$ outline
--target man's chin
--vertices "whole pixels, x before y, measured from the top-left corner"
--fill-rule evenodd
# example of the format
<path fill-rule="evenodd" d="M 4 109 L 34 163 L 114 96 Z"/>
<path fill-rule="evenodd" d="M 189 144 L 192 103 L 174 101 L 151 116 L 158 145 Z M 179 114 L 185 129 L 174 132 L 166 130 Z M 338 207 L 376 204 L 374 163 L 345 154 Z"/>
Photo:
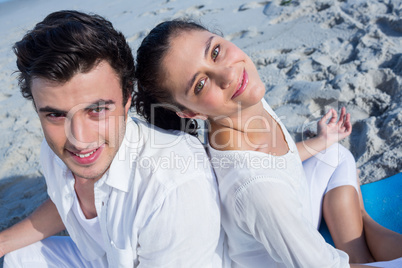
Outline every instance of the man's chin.
<path fill-rule="evenodd" d="M 73 167 L 69 167 L 73 174 L 76 179 L 78 178 L 90 180 L 97 180 L 101 178 L 106 171 L 106 170 L 99 171 L 99 168 L 98 170 L 94 170 L 94 167 L 83 167 L 79 168 Z"/>
<path fill-rule="evenodd" d="M 105 158 L 103 154 L 103 157 L 98 157 L 96 160 L 89 164 L 82 164 L 76 162 L 74 158 L 68 157 L 63 160 L 65 164 L 71 171 L 76 179 L 79 178 L 90 180 L 96 180 L 100 179 L 110 166 L 112 159 Z"/>

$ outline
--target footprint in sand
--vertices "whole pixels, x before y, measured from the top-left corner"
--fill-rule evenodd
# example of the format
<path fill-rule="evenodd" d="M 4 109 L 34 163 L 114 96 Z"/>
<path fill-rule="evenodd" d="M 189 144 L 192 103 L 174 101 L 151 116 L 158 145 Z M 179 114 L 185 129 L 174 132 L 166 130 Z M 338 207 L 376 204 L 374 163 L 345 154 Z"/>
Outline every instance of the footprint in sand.
<path fill-rule="evenodd" d="M 181 10 L 175 14 L 174 15 L 173 17 L 175 18 L 180 17 L 180 18 L 187 17 L 199 17 L 203 16 L 207 14 L 212 14 L 217 13 L 223 11 L 223 8 L 211 9 L 204 9 L 205 5 L 196 5 L 198 6 L 193 6 L 188 8 L 184 10 Z"/>
<path fill-rule="evenodd" d="M 130 43 L 135 41 L 139 39 L 143 39 L 146 36 L 147 32 L 143 31 L 141 31 L 137 33 L 132 36 L 127 38 L 127 41 Z"/>
<path fill-rule="evenodd" d="M 391 59 L 382 63 L 380 66 L 382 68 L 387 68 L 392 69 L 393 72 L 397 75 L 402 76 L 402 53 L 397 54 L 393 55 Z"/>
<path fill-rule="evenodd" d="M 246 3 L 241 5 L 238 9 L 239 12 L 244 11 L 250 9 L 252 9 L 259 8 L 268 4 L 270 2 L 268 1 L 264 1 L 262 2 L 252 2 Z"/>
<path fill-rule="evenodd" d="M 322 2 L 316 2 L 316 8 L 317 12 L 325 11 L 326 10 L 330 8 L 331 8 L 331 4 L 330 3 Z"/>
<path fill-rule="evenodd" d="M 225 36 L 225 40 L 226 39 L 230 41 L 231 41 L 235 39 L 241 39 L 246 37 L 250 37 L 251 38 L 256 36 L 263 35 L 264 32 L 260 31 L 256 31 L 258 30 L 254 28 L 250 28 L 252 29 L 244 30 L 230 34 Z"/>
<path fill-rule="evenodd" d="M 152 16 L 157 16 L 159 15 L 170 11 L 174 9 L 172 8 L 161 8 L 163 9 L 158 9 L 160 10 L 146 12 L 140 15 L 139 17 Z"/>
<path fill-rule="evenodd" d="M 383 33 L 389 36 L 398 37 L 402 37 L 402 19 L 394 19 L 387 17 L 380 17 L 376 22 L 376 23 Z"/>
<path fill-rule="evenodd" d="M 279 2 L 275 2 L 271 1 L 266 4 L 264 8 L 263 13 L 272 24 L 294 20 L 306 13 L 306 4 L 303 4 L 303 2 L 295 1 L 291 1 L 284 4 L 281 3 L 286 1 Z"/>
<path fill-rule="evenodd" d="M 399 95 L 400 90 L 401 86 L 401 82 L 399 82 L 396 75 L 389 69 L 381 69 L 379 70 L 371 70 L 368 72 L 368 76 L 372 79 L 372 86 L 389 95 L 389 96 L 393 96 L 395 97 Z"/>
<path fill-rule="evenodd" d="M 13 95 L 12 94 L 4 93 L 0 93 L 0 102 L 9 98 Z"/>

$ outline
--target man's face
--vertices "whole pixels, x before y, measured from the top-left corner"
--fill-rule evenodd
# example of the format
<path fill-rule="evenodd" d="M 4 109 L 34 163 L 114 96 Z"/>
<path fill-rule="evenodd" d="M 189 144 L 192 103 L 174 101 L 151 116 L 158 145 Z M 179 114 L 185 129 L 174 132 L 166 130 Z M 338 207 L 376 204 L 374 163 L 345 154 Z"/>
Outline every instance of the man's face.
<path fill-rule="evenodd" d="M 131 98 L 124 105 L 120 80 L 116 73 L 106 61 L 102 61 L 90 71 L 86 73 L 78 73 L 66 83 L 59 83 L 39 78 L 32 79 L 32 92 L 34 100 L 46 140 L 50 147 L 55 153 L 68 167 L 73 173 L 75 177 L 98 180 L 106 172 L 118 150 L 125 133 L 127 112 L 131 104 Z"/>

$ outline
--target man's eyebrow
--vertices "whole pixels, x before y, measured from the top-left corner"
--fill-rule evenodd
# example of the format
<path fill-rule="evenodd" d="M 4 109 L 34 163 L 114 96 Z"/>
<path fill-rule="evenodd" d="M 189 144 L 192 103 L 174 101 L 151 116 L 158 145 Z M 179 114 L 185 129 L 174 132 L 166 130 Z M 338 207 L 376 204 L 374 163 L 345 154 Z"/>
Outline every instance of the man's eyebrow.
<path fill-rule="evenodd" d="M 204 57 L 205 58 L 207 58 L 209 54 L 210 46 L 211 48 L 212 41 L 215 36 L 211 35 L 213 36 L 209 37 L 205 44 Z M 185 95 L 188 95 L 189 90 L 190 92 L 191 87 L 193 84 L 195 80 L 199 73 L 198 71 L 197 73 L 193 75 L 193 76 L 189 81 L 186 88 Z"/>
<path fill-rule="evenodd" d="M 97 107 L 100 105 L 104 105 L 115 104 L 115 101 L 111 100 L 109 100 L 99 99 L 88 105 L 87 105 L 85 109 L 92 109 Z M 46 106 L 39 109 L 39 112 L 44 113 L 52 113 L 63 114 L 67 114 L 68 112 L 69 111 L 64 111 L 59 109 L 48 106 Z"/>
<path fill-rule="evenodd" d="M 86 107 L 86 109 L 91 109 L 99 106 L 100 105 L 104 105 L 115 104 L 115 101 L 111 100 L 108 100 L 100 99 L 96 101 L 95 101 Z"/>
<path fill-rule="evenodd" d="M 49 106 L 45 106 L 47 107 L 43 107 L 39 109 L 39 112 L 44 113 L 52 113 L 63 114 L 67 114 L 67 112 L 62 110 L 56 109 L 58 108 L 53 108 Z"/>

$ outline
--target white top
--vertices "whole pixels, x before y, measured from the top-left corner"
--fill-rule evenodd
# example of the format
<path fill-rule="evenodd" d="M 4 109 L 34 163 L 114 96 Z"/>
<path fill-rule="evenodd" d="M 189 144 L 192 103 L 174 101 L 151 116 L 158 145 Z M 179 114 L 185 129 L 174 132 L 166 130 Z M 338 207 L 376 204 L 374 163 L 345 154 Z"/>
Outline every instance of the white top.
<path fill-rule="evenodd" d="M 93 239 L 96 243 L 105 250 L 106 250 L 105 244 L 103 241 L 99 222 L 98 217 L 96 217 L 89 219 L 86 218 L 80 206 L 78 198 L 76 194 L 74 194 L 74 203 L 72 207 L 72 210 L 76 217 L 79 223 L 82 227 Z"/>
<path fill-rule="evenodd" d="M 260 152 L 252 151 L 218 151 L 209 146 L 210 159 L 217 176 L 222 205 L 222 224 L 227 234 L 227 240 L 232 267 L 310 267 L 349 267 L 347 254 L 328 245 L 312 223 L 312 215 L 307 184 L 302 165 L 295 143 L 278 117 L 263 99 L 264 107 L 280 125 L 284 134 L 290 150 L 284 156 L 274 156 Z"/>
<path fill-rule="evenodd" d="M 203 147 L 197 139 L 186 134 L 177 132 L 174 134 L 158 130 L 139 120 L 129 118 L 124 139 L 108 171 L 94 186 L 95 202 L 104 249 L 82 228 L 72 208 L 74 200 L 74 179 L 72 173 L 61 160 L 53 152 L 45 141 L 41 145 L 41 162 L 50 198 L 54 202 L 71 237 L 85 258 L 90 261 L 99 258 L 105 258 L 111 267 L 221 267 L 221 263 L 220 224 L 219 199 L 216 182 Z"/>

